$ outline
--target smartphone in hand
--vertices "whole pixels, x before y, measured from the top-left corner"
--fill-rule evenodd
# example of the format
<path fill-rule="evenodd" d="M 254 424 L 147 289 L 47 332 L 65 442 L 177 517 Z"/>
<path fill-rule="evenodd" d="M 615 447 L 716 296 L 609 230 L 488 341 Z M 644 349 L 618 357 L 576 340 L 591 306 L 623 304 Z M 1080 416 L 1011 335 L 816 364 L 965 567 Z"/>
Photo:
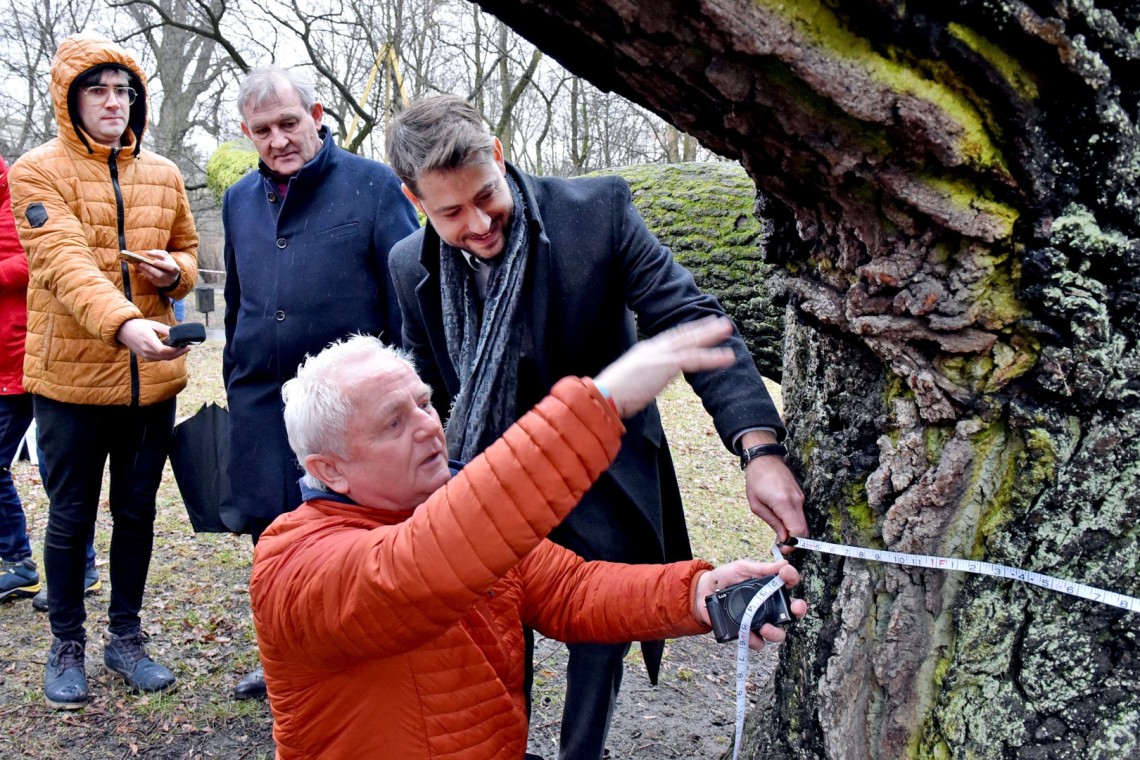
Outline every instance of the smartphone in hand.
<path fill-rule="evenodd" d="M 200 323 L 183 323 L 172 327 L 171 326 L 169 334 L 162 342 L 169 346 L 178 347 L 201 344 L 206 339 L 206 333 L 204 325 Z"/>
<path fill-rule="evenodd" d="M 153 264 L 154 260 L 148 255 L 125 250 L 120 250 L 120 258 L 126 261 L 138 263 Z"/>

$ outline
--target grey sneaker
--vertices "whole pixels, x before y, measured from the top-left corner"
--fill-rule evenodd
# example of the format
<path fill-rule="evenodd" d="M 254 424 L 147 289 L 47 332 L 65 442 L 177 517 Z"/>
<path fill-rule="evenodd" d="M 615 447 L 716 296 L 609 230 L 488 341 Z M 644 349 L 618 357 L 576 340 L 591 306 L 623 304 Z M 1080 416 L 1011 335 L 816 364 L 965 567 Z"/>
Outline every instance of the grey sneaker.
<path fill-rule="evenodd" d="M 54 639 L 45 668 L 44 685 L 44 692 L 47 703 L 54 708 L 71 710 L 80 709 L 87 704 L 89 697 L 88 685 L 85 673 L 85 646 L 83 641 Z"/>
<path fill-rule="evenodd" d="M 134 691 L 149 692 L 162 691 L 174 685 L 176 678 L 170 670 L 149 658 L 145 648 L 145 643 L 149 637 L 140 630 L 128 635 L 118 636 L 108 632 L 105 637 L 104 660 L 106 667 L 122 676 L 129 687 Z"/>
<path fill-rule="evenodd" d="M 41 588 L 40 576 L 35 562 L 29 557 L 15 561 L 0 561 L 0 599 L 33 597 Z"/>
<path fill-rule="evenodd" d="M 99 592 L 101 588 L 101 581 L 98 570 L 95 564 L 91 563 L 86 566 L 85 573 L 85 594 L 88 595 Z M 41 612 L 48 611 L 47 590 L 46 584 L 42 586 L 32 599 L 32 605 L 34 609 Z"/>

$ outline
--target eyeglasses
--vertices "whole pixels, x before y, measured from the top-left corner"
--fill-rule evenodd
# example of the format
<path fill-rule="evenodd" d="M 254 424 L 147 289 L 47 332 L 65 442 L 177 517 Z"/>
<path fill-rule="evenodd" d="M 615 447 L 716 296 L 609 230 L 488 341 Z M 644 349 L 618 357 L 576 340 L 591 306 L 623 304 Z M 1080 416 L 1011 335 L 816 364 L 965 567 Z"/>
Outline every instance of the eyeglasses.
<path fill-rule="evenodd" d="M 125 86 L 118 86 L 112 87 L 104 85 L 96 85 L 83 88 L 83 91 L 88 100 L 95 103 L 102 103 L 106 102 L 108 95 L 112 92 L 118 101 L 125 101 L 129 105 L 133 104 L 136 100 L 137 96 L 137 92 L 132 88 Z"/>

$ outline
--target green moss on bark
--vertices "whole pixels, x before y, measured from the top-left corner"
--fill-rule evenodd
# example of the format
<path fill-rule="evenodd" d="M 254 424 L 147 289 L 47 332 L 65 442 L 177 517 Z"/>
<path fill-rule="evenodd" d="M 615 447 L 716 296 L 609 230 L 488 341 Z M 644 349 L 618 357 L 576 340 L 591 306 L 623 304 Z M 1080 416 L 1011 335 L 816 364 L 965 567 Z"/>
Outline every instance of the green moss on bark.
<path fill-rule="evenodd" d="M 783 309 L 772 304 L 765 284 L 773 267 L 764 261 L 763 240 L 765 229 L 754 213 L 755 186 L 738 163 L 693 163 L 624 167 L 605 171 L 623 177 L 630 185 L 634 204 L 655 236 L 673 251 L 675 258 L 692 273 L 701 290 L 715 296 L 735 322 L 763 375 L 778 380 L 782 374 Z"/>
<path fill-rule="evenodd" d="M 1025 100 L 1037 100 L 1039 93 L 1038 88 L 1033 76 L 1013 57 L 1009 53 L 974 30 L 962 24 L 952 22 L 946 26 L 950 34 L 963 43 L 985 60 L 999 73 L 1012 90 Z"/>
<path fill-rule="evenodd" d="M 922 76 L 918 68 L 912 65 L 904 51 L 889 48 L 882 54 L 866 39 L 857 35 L 844 25 L 824 3 L 814 0 L 787 3 L 776 0 L 761 0 L 761 4 L 790 22 L 803 36 L 816 44 L 824 56 L 844 63 L 853 76 L 865 78 L 883 88 L 934 106 L 957 128 L 957 154 L 966 162 L 982 167 L 997 168 L 1003 173 L 1008 173 L 1002 153 L 990 137 L 985 115 L 963 94 L 969 89 Z"/>

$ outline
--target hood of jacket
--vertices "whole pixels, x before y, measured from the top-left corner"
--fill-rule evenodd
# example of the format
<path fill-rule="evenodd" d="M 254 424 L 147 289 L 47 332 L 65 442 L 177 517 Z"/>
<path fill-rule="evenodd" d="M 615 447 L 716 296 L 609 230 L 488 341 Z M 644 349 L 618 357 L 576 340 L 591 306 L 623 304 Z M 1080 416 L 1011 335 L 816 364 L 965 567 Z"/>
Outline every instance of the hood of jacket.
<path fill-rule="evenodd" d="M 53 101 L 59 138 L 63 141 L 88 153 L 93 153 L 92 140 L 80 124 L 77 107 L 78 93 L 75 83 L 78 77 L 88 71 L 99 68 L 118 68 L 127 70 L 135 81 L 138 91 L 137 99 L 130 107 L 128 126 L 122 141 L 123 146 L 132 148 L 133 154 L 137 155 L 147 123 L 147 109 L 148 103 L 145 74 L 133 56 L 118 44 L 96 35 L 82 33 L 67 37 L 59 45 L 52 60 L 50 93 Z"/>

